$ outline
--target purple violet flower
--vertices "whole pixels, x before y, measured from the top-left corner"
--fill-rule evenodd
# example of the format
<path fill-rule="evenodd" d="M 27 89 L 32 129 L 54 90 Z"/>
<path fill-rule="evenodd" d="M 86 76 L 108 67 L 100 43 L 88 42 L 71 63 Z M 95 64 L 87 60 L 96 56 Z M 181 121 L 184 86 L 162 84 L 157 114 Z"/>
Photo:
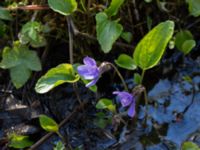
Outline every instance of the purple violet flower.
<path fill-rule="evenodd" d="M 83 59 L 84 65 L 79 66 L 77 69 L 78 73 L 86 80 L 91 80 L 87 85 L 86 83 L 86 87 L 89 87 L 95 85 L 99 78 L 100 74 L 100 70 L 97 65 L 95 60 L 94 59 L 87 56 Z"/>
<path fill-rule="evenodd" d="M 112 93 L 115 94 L 116 94 L 120 101 L 123 107 L 125 107 L 129 106 L 128 112 L 128 116 L 133 117 L 134 117 L 135 113 L 135 99 L 133 95 L 127 92 L 122 92 L 116 91 Z"/>

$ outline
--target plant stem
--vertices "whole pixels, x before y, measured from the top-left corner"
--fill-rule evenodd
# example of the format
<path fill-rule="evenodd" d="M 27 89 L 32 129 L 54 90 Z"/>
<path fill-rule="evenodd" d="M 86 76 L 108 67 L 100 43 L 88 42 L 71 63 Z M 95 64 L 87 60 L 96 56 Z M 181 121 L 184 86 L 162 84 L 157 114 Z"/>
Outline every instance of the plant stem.
<path fill-rule="evenodd" d="M 55 133 L 60 137 L 62 142 L 65 144 L 66 143 L 65 138 L 61 135 L 59 131 Z"/>
<path fill-rule="evenodd" d="M 126 84 L 124 79 L 121 74 L 117 68 L 118 67 L 114 67 L 116 66 L 109 62 L 106 62 L 106 64 L 110 65 L 116 72 L 122 83 L 126 91 L 128 91 L 128 88 Z"/>
<path fill-rule="evenodd" d="M 145 73 L 145 70 L 142 70 L 141 79 L 141 85 L 143 82 L 144 77 Z"/>
<path fill-rule="evenodd" d="M 73 64 L 73 36 L 71 28 L 71 20 L 70 16 L 67 16 L 68 31 L 69 41 L 69 52 L 70 64 Z"/>
<path fill-rule="evenodd" d="M 59 131 L 55 133 L 61 138 L 61 140 L 65 146 L 65 148 L 67 144 L 66 140 L 65 139 Z M 73 150 L 71 149 L 73 148 L 69 147 L 70 150 Z M 64 150 L 68 150 L 66 148 Z"/>
<path fill-rule="evenodd" d="M 67 16 L 68 31 L 69 41 L 69 52 L 70 64 L 73 64 L 73 36 L 72 23 L 73 23 L 70 17 L 71 16 Z M 77 88 L 77 83 L 73 83 L 73 88 L 75 92 L 75 94 L 77 98 L 79 103 L 82 105 L 82 104 Z"/>
<path fill-rule="evenodd" d="M 146 118 L 145 119 L 145 123 L 147 119 L 148 107 L 148 100 L 146 88 L 145 88 L 143 92 L 144 94 L 145 108 L 146 106 L 145 114 Z M 141 84 L 143 84 L 144 74 L 145 76 L 145 70 L 142 70 L 141 79 Z M 144 87 L 145 87 L 145 86 L 144 85 Z"/>

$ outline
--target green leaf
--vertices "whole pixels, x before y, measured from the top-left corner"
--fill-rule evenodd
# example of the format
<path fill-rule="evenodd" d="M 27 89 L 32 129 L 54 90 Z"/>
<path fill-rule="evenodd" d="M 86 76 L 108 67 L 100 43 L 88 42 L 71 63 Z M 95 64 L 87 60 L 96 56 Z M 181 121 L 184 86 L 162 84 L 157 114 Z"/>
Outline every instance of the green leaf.
<path fill-rule="evenodd" d="M 136 65 L 138 66 L 144 70 L 149 69 L 155 66 L 160 60 L 167 46 L 167 44 L 171 38 L 173 34 L 174 30 L 174 22 L 172 21 L 166 21 L 161 23 L 152 29 L 139 43 L 136 47 L 136 48 L 133 55 Z"/>
<path fill-rule="evenodd" d="M 0 37 L 4 36 L 4 35 L 6 32 L 6 24 L 4 22 L 0 20 Z"/>
<path fill-rule="evenodd" d="M 5 47 L 3 51 L 3 58 L 0 64 L 0 67 L 4 69 L 9 69 L 10 71 L 10 73 L 11 79 L 16 88 L 19 88 L 23 86 L 27 81 L 31 75 L 31 72 L 34 71 L 40 71 L 41 69 L 41 65 L 39 57 L 38 57 L 36 52 L 28 49 L 29 48 L 16 42 L 13 48 Z"/>
<path fill-rule="evenodd" d="M 65 148 L 64 144 L 60 141 L 58 142 L 57 143 L 53 150 L 65 150 Z"/>
<path fill-rule="evenodd" d="M 79 80 L 79 78 L 80 78 L 78 74 L 75 74 L 75 72 L 71 64 L 61 64 L 56 67 L 49 70 L 45 75 L 40 78 L 36 84 L 35 89 L 37 93 L 45 93 L 58 86 L 64 83 L 73 83 Z"/>
<path fill-rule="evenodd" d="M 131 33 L 129 32 L 122 32 L 121 36 L 126 42 L 130 43 L 133 37 Z"/>
<path fill-rule="evenodd" d="M 184 142 L 182 146 L 182 150 L 200 150 L 199 146 L 196 144 L 192 142 Z"/>
<path fill-rule="evenodd" d="M 121 54 L 118 58 L 119 59 L 115 60 L 115 63 L 120 67 L 130 70 L 134 70 L 138 67 L 135 65 L 135 63 L 132 57 L 129 56 L 125 54 Z"/>
<path fill-rule="evenodd" d="M 26 66 L 20 65 L 10 68 L 10 74 L 12 82 L 17 89 L 23 86 L 27 81 L 30 77 L 31 75 L 31 70 L 27 69 Z"/>
<path fill-rule="evenodd" d="M 22 149 L 28 147 L 29 147 L 34 144 L 33 143 L 32 140 L 31 142 L 28 136 L 19 135 L 13 134 L 12 135 L 11 134 L 9 138 L 10 140 L 9 147 L 12 147 L 18 149 Z"/>
<path fill-rule="evenodd" d="M 109 17 L 114 16 L 118 13 L 120 7 L 124 2 L 124 0 L 112 0 L 110 5 L 108 9 L 105 10 L 105 12 Z"/>
<path fill-rule="evenodd" d="M 107 109 L 113 112 L 115 112 L 116 108 L 112 101 L 112 100 L 105 98 L 101 98 L 103 99 L 100 99 L 96 105 L 96 108 L 99 109 Z"/>
<path fill-rule="evenodd" d="M 189 53 L 196 45 L 196 42 L 193 40 L 187 40 L 183 43 L 182 48 L 182 50 L 185 55 Z"/>
<path fill-rule="evenodd" d="M 192 49 L 193 48 L 196 46 L 196 42 L 193 40 L 193 36 L 191 32 L 188 30 L 183 30 L 179 32 L 178 32 L 175 37 L 175 44 L 178 50 L 179 50 L 185 54 L 189 53 Z"/>
<path fill-rule="evenodd" d="M 40 126 L 45 130 L 48 132 L 58 132 L 59 128 L 58 124 L 51 118 L 45 115 L 40 115 L 39 118 Z"/>
<path fill-rule="evenodd" d="M 11 16 L 9 11 L 0 7 L 0 19 L 6 20 L 10 20 L 9 21 L 13 20 L 12 16 Z"/>
<path fill-rule="evenodd" d="M 38 57 L 36 52 L 28 49 L 29 48 L 23 45 L 14 45 L 13 49 L 9 48 L 10 47 L 5 47 L 3 51 L 3 58 L 0 64 L 0 67 L 4 69 L 7 69 L 18 66 L 19 65 L 24 65 L 25 67 L 26 68 L 35 71 L 40 71 L 41 69 L 41 65 L 39 57 Z"/>
<path fill-rule="evenodd" d="M 193 37 L 192 33 L 188 30 L 182 30 L 176 34 L 175 37 L 175 44 L 178 49 L 181 50 L 182 48 L 183 43 L 187 40 L 192 40 L 193 38 Z"/>
<path fill-rule="evenodd" d="M 137 73 L 134 73 L 134 83 L 139 84 L 137 85 L 141 84 L 142 78 L 141 80 L 141 75 Z"/>
<path fill-rule="evenodd" d="M 46 45 L 46 40 L 43 35 L 43 31 L 45 27 L 40 23 L 35 21 L 31 21 L 29 22 L 28 22 L 24 25 L 23 26 L 21 31 L 19 35 L 19 39 L 22 44 L 26 44 L 30 43 L 32 47 L 42 47 Z"/>
<path fill-rule="evenodd" d="M 94 120 L 94 124 L 103 129 L 109 124 L 111 124 L 112 120 L 112 117 L 110 116 L 106 116 L 104 112 L 99 112 L 97 113 L 96 114 L 96 119 Z"/>
<path fill-rule="evenodd" d="M 113 43 L 119 38 L 122 32 L 123 28 L 121 24 L 119 24 L 117 20 L 114 21 L 108 20 L 108 16 L 105 13 L 101 12 L 96 15 L 96 25 L 97 37 L 98 41 L 101 46 L 101 49 L 105 52 L 103 53 L 108 53 L 112 48 Z"/>
<path fill-rule="evenodd" d="M 19 56 L 19 52 L 15 48 L 14 50 L 9 47 L 4 47 L 2 56 L 3 58 L 0 64 L 0 67 L 4 69 L 8 69 L 12 67 L 14 67 L 20 64 Z"/>
<path fill-rule="evenodd" d="M 194 17 L 198 17 L 200 14 L 200 1 L 198 0 L 186 0 L 186 1 L 189 5 L 189 10 L 190 14 L 194 16 Z"/>
<path fill-rule="evenodd" d="M 76 0 L 48 0 L 48 3 L 51 9 L 55 10 L 54 11 L 66 16 L 67 15 L 69 15 L 74 12 L 77 8 L 77 4 Z"/>

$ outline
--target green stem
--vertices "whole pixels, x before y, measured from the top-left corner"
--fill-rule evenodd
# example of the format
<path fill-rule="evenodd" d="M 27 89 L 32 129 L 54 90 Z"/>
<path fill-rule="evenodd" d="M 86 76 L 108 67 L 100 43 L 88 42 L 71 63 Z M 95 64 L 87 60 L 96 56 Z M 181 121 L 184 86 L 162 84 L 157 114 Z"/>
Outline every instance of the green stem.
<path fill-rule="evenodd" d="M 67 144 L 67 143 L 65 139 L 60 133 L 59 131 L 55 133 L 61 138 L 61 140 L 66 147 Z M 69 145 L 67 146 L 69 150 L 72 150 L 71 146 Z M 67 150 L 66 148 L 64 149 Z"/>
<path fill-rule="evenodd" d="M 60 137 L 62 142 L 63 142 L 64 146 L 66 143 L 66 142 L 65 138 L 61 135 L 59 131 L 57 131 L 56 134 Z"/>
<path fill-rule="evenodd" d="M 116 72 L 120 79 L 126 91 L 128 91 L 128 86 L 126 84 L 124 79 L 121 74 L 117 68 L 118 67 L 114 67 L 116 66 L 109 62 L 105 62 L 112 67 Z"/>
<path fill-rule="evenodd" d="M 141 85 L 143 82 L 144 77 L 145 73 L 145 70 L 142 70 L 141 79 Z"/>

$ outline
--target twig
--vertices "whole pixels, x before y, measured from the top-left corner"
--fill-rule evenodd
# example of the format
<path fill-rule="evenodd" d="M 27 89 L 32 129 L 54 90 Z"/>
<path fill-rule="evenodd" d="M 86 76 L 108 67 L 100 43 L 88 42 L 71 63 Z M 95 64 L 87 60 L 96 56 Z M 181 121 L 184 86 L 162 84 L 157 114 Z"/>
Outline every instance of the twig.
<path fill-rule="evenodd" d="M 2 8 L 2 9 L 11 10 L 46 10 L 50 9 L 48 5 L 27 5 L 25 6 L 11 7 L 6 8 Z"/>
<path fill-rule="evenodd" d="M 70 16 L 67 16 L 68 31 L 69 41 L 69 52 L 70 64 L 73 64 L 73 36 L 74 32 L 73 27 L 73 22 Z M 77 85 L 77 83 L 73 83 L 73 88 L 75 92 L 75 94 L 80 104 L 82 105 L 82 101 L 81 101 L 77 88 L 78 90 Z"/>
<path fill-rule="evenodd" d="M 73 64 L 73 33 L 71 32 L 73 32 L 71 28 L 72 28 L 71 25 L 71 20 L 70 16 L 67 16 L 67 21 L 68 29 L 69 43 L 69 53 L 70 63 Z"/>
<path fill-rule="evenodd" d="M 91 40 L 98 41 L 97 38 L 91 35 L 90 35 L 87 33 L 80 32 L 74 24 L 72 20 L 71 21 L 71 26 L 72 32 L 73 32 L 75 36 L 81 36 L 85 38 L 87 38 Z M 121 47 L 122 47 L 133 50 L 134 48 L 134 46 L 120 42 L 115 42 L 114 45 Z"/>
<path fill-rule="evenodd" d="M 121 47 L 122 47 L 133 50 L 134 48 L 134 46 L 120 42 L 115 42 L 114 45 Z M 76 34 L 86 38 L 97 41 L 97 38 L 86 33 L 79 32 Z"/>
<path fill-rule="evenodd" d="M 48 133 L 44 136 L 38 141 L 27 150 L 36 150 L 38 147 L 52 136 L 57 133 L 54 132 L 50 132 Z M 60 122 L 59 127 L 60 128 L 71 119 L 74 114 L 75 116 L 75 114 L 78 110 L 82 109 L 82 107 L 87 103 L 83 103 L 83 105 L 77 106 L 71 114 L 67 116 L 64 120 Z"/>
<path fill-rule="evenodd" d="M 134 14 L 136 18 L 136 21 L 139 22 L 140 20 L 140 18 L 138 10 L 136 6 L 136 0 L 132 0 L 134 10 Z M 141 34 L 142 32 L 142 36 L 144 32 L 143 33 L 143 28 L 141 26 L 139 27 Z"/>

